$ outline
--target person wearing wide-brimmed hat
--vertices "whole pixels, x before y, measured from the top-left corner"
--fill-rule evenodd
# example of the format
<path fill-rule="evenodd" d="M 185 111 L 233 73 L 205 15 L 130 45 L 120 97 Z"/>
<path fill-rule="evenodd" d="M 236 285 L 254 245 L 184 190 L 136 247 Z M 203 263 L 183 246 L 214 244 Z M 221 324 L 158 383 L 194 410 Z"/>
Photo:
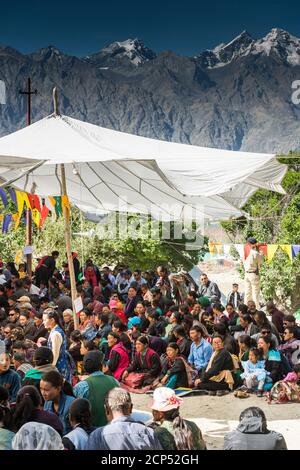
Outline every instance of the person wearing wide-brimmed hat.
<path fill-rule="evenodd" d="M 150 423 L 149 426 L 154 427 L 154 431 L 164 450 L 206 450 L 206 445 L 203 439 L 201 431 L 196 424 L 191 421 L 186 420 L 180 417 L 179 410 L 183 402 L 181 398 L 177 397 L 173 389 L 165 387 L 160 387 L 155 390 L 153 394 L 153 400 L 151 407 L 154 420 L 153 424 Z"/>
<path fill-rule="evenodd" d="M 259 306 L 260 288 L 260 278 L 259 273 L 262 263 L 262 256 L 258 251 L 257 244 L 257 240 L 251 236 L 247 241 L 250 246 L 250 251 L 248 255 L 244 261 L 245 275 L 245 303 L 251 300 L 254 301 L 257 306 Z"/>

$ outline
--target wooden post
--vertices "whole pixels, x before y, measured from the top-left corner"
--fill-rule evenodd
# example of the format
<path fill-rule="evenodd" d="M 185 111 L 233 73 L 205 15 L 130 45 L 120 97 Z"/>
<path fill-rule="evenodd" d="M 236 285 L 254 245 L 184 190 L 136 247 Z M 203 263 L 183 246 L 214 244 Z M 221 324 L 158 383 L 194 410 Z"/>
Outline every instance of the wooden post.
<path fill-rule="evenodd" d="M 63 213 L 65 229 L 65 237 L 66 249 L 68 261 L 68 265 L 70 277 L 71 291 L 71 295 L 73 304 L 74 320 L 74 328 L 78 330 L 79 324 L 79 320 L 75 310 L 74 302 L 75 302 L 77 292 L 76 289 L 76 283 L 74 267 L 72 255 L 71 240 L 71 229 L 69 217 L 69 211 L 65 204 L 63 206 Z M 65 171 L 65 165 L 61 163 L 60 167 L 61 173 L 61 195 L 67 197 L 67 189 Z M 57 89 L 56 86 L 53 90 L 53 96 L 54 114 L 59 117 L 58 104 L 58 100 Z"/>
<path fill-rule="evenodd" d="M 65 229 L 65 237 L 66 249 L 68 261 L 69 275 L 70 273 L 71 294 L 73 303 L 74 321 L 74 328 L 78 329 L 79 325 L 79 321 L 78 316 L 75 311 L 74 303 L 77 295 L 75 274 L 72 254 L 71 241 L 71 229 L 69 217 L 70 216 L 69 211 L 65 204 L 63 206 L 63 213 Z M 61 164 L 61 174 L 62 192 L 62 196 L 67 196 L 66 180 L 65 173 L 65 168 L 64 164 Z"/>

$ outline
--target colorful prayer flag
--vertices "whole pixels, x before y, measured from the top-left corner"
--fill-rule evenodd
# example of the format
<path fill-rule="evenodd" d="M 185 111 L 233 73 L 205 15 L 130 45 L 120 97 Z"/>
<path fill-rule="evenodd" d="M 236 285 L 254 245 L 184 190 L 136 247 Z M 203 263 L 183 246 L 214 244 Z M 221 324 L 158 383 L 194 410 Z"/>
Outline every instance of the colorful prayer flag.
<path fill-rule="evenodd" d="M 272 260 L 277 250 L 279 245 L 275 244 L 268 244 L 267 247 L 267 260 L 269 264 Z"/>

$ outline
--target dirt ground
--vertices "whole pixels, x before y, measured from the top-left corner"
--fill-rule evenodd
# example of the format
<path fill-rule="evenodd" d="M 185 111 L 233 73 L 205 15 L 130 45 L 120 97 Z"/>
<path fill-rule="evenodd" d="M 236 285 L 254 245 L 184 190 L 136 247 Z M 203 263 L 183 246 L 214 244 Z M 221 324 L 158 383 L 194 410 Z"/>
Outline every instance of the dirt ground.
<path fill-rule="evenodd" d="M 268 404 L 264 398 L 259 398 L 253 395 L 245 399 L 237 398 L 231 393 L 222 397 L 205 396 L 183 397 L 184 402 L 181 408 L 181 416 L 185 418 L 194 420 L 202 430 L 208 449 L 223 449 L 223 437 L 225 433 L 235 428 L 240 414 L 245 408 L 252 406 L 259 406 L 266 414 L 269 429 L 281 432 L 284 436 L 288 444 L 288 449 L 300 449 L 300 443 L 299 439 L 300 431 L 300 404 Z M 134 409 L 144 411 L 150 411 L 149 406 L 151 400 L 151 396 L 132 394 Z"/>

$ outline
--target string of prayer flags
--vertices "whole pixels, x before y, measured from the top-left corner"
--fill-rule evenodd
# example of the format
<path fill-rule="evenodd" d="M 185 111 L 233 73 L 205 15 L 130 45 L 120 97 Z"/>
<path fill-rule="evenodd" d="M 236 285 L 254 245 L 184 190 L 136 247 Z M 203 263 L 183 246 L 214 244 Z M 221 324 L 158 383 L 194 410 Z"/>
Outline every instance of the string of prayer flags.
<path fill-rule="evenodd" d="M 299 255 L 300 251 L 300 245 L 280 244 L 272 244 L 258 243 L 258 249 L 265 257 L 268 263 L 271 263 L 278 249 L 280 249 L 287 254 L 291 262 L 292 262 L 295 257 Z M 240 258 L 244 260 L 249 256 L 250 250 L 251 248 L 249 244 L 225 244 L 214 242 L 210 242 L 208 245 L 209 252 L 212 257 L 217 254 L 220 256 L 224 255 L 226 258 L 230 257 L 230 251 L 232 246 L 234 246 L 238 253 Z"/>
<path fill-rule="evenodd" d="M 7 233 L 12 221 L 14 222 L 14 231 L 19 227 L 21 220 L 26 224 L 28 213 L 32 220 L 38 228 L 41 228 L 51 211 L 51 219 L 53 224 L 55 222 L 56 218 L 63 215 L 63 210 L 66 206 L 69 220 L 71 216 L 71 209 L 69 200 L 67 196 L 48 196 L 42 197 L 35 194 L 28 193 L 25 191 L 19 191 L 11 188 L 7 191 L 0 187 L 0 195 L 4 208 L 6 208 L 9 202 L 8 195 L 9 195 L 17 211 L 16 213 L 8 214 L 0 214 L 0 222 L 2 225 L 2 234 Z"/>

